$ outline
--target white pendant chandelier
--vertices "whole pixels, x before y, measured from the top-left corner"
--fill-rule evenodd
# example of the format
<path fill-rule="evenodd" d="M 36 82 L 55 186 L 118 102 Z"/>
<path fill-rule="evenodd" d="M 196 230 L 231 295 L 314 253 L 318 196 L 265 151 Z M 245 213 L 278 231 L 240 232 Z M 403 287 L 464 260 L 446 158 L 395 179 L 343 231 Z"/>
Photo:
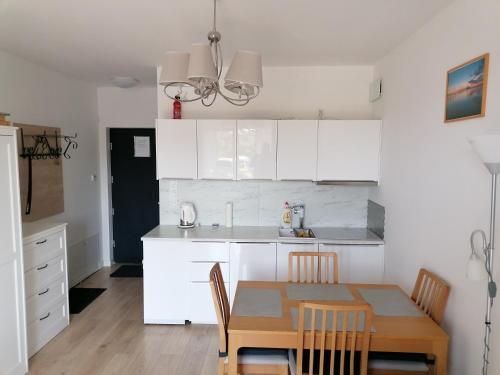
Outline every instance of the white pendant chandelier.
<path fill-rule="evenodd" d="M 165 95 L 171 99 L 177 99 L 183 102 L 191 102 L 199 100 L 206 106 L 212 105 L 219 94 L 232 105 L 244 106 L 257 96 L 263 86 L 261 54 L 254 52 L 241 50 L 237 51 L 227 72 L 223 84 L 220 81 L 223 63 L 221 48 L 221 35 L 216 29 L 216 0 L 214 0 L 214 7 L 213 30 L 208 33 L 209 44 L 192 44 L 191 53 L 175 51 L 167 52 L 162 67 L 159 84 L 163 86 Z M 224 93 L 221 86 L 229 92 Z"/>

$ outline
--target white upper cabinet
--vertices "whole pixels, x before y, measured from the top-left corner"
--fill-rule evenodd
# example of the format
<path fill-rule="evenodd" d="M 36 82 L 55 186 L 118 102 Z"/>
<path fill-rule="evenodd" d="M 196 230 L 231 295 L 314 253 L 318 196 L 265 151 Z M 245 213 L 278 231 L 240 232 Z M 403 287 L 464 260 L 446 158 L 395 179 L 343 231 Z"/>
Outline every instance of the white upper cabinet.
<path fill-rule="evenodd" d="M 196 120 L 178 120 L 162 119 L 156 121 L 156 142 L 157 164 L 157 179 L 165 178 L 178 179 L 197 179 L 197 160 L 196 137 Z"/>
<path fill-rule="evenodd" d="M 277 180 L 316 180 L 317 156 L 317 144 L 318 120 L 279 120 L 278 125 L 277 169 Z"/>
<path fill-rule="evenodd" d="M 237 120 L 237 180 L 249 179 L 276 180 L 276 155 L 277 133 L 277 120 Z"/>
<path fill-rule="evenodd" d="M 236 180 L 236 120 L 197 120 L 197 127 L 198 166 L 198 179 L 204 179 Z"/>
<path fill-rule="evenodd" d="M 377 120 L 348 120 L 344 121 L 336 120 L 319 120 L 318 135 L 318 181 L 379 181 L 381 134 L 381 121 Z"/>

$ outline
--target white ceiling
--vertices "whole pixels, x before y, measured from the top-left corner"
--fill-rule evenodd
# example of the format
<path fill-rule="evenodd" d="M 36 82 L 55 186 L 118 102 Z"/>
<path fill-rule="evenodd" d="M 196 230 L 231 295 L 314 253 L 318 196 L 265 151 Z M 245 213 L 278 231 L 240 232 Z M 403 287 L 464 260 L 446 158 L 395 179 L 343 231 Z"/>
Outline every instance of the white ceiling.
<path fill-rule="evenodd" d="M 115 75 L 129 75 L 139 78 L 143 83 L 150 84 L 155 81 L 155 68 L 165 50 L 188 50 L 192 43 L 205 41 L 212 22 L 212 0 L 0 0 L 0 48 L 58 71 L 86 80 L 103 84 Z M 416 30 L 452 0 L 218 0 L 218 28 L 222 33 L 223 50 L 227 60 L 238 49 L 256 50 L 262 52 L 264 65 L 293 65 L 372 64 Z"/>

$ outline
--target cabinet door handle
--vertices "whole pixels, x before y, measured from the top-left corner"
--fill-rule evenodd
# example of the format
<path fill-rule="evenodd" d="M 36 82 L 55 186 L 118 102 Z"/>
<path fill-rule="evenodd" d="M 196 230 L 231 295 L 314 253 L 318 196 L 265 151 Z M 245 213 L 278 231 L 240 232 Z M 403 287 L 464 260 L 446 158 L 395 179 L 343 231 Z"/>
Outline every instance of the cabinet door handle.
<path fill-rule="evenodd" d="M 44 239 L 44 240 L 36 242 L 37 245 L 39 245 L 43 244 L 47 242 L 47 239 Z"/>
<path fill-rule="evenodd" d="M 38 293 L 39 296 L 43 295 L 49 292 L 50 288 L 47 288 L 45 291 Z"/>
<path fill-rule="evenodd" d="M 49 313 L 51 312 L 47 313 L 47 315 L 39 319 L 41 321 L 45 320 L 46 319 L 50 316 L 51 313 Z"/>
<path fill-rule="evenodd" d="M 37 270 L 42 270 L 48 267 L 48 264 L 44 264 L 46 265 L 37 268 Z"/>

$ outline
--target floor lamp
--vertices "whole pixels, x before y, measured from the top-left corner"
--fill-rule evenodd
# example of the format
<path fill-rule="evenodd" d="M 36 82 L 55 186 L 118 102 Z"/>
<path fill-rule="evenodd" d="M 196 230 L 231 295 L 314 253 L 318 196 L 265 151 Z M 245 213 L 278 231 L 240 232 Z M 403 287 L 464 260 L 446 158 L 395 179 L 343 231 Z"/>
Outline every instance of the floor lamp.
<path fill-rule="evenodd" d="M 487 242 L 485 233 L 481 230 L 474 231 L 471 236 L 471 241 L 472 253 L 468 265 L 467 273 L 469 278 L 478 280 L 479 279 L 488 278 L 487 302 L 485 321 L 485 330 L 482 374 L 487 375 L 488 371 L 489 359 L 491 329 L 491 316 L 494 298 L 496 297 L 497 289 L 496 284 L 493 278 L 493 263 L 495 240 L 496 201 L 497 187 L 497 177 L 500 172 L 500 133 L 493 135 L 483 135 L 475 137 L 470 140 L 472 147 L 479 156 L 491 174 L 491 201 L 489 237 L 489 243 Z M 484 262 L 476 250 L 474 240 L 476 234 L 482 235 L 482 249 L 485 258 Z"/>

